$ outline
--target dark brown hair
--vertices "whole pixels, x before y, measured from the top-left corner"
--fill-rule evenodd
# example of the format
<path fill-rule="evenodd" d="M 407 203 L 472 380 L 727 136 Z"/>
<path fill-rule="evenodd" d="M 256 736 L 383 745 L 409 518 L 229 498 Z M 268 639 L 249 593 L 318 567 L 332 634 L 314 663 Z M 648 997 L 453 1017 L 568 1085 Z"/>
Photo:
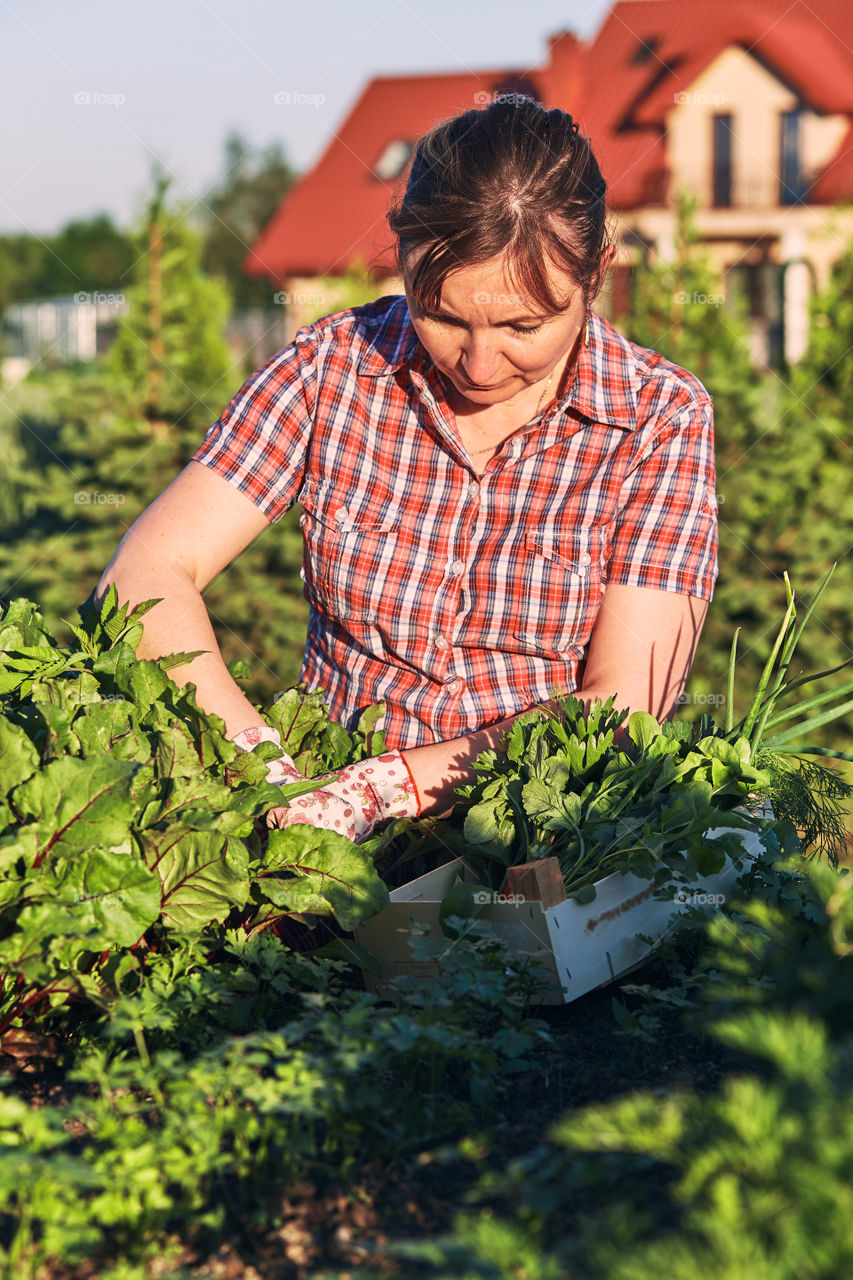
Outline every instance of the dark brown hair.
<path fill-rule="evenodd" d="M 456 268 L 487 262 L 507 252 L 510 270 L 520 286 L 548 312 L 562 311 L 569 301 L 553 295 L 546 273 L 546 259 L 568 272 L 582 291 L 587 307 L 601 286 L 603 254 L 608 242 L 605 201 L 606 185 L 588 139 L 580 133 L 570 114 L 558 109 L 548 110 L 530 98 L 510 93 L 482 109 L 471 109 L 436 124 L 417 144 L 406 189 L 389 211 L 388 222 L 397 239 L 397 266 L 402 275 L 408 255 L 420 248 L 426 248 L 411 277 L 411 290 L 419 305 L 429 311 L 439 307 L 444 278 Z"/>

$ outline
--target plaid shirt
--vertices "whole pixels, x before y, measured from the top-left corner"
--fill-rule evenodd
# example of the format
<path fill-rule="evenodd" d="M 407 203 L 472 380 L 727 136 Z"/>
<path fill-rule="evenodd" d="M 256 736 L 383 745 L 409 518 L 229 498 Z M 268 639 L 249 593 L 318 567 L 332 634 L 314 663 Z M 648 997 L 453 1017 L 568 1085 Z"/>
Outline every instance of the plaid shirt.
<path fill-rule="evenodd" d="M 588 347 L 581 345 L 568 393 L 503 443 L 480 478 L 470 464 L 437 372 L 412 327 L 404 296 L 390 296 L 303 327 L 289 345 L 246 381 L 192 456 L 238 486 L 274 524 L 296 501 L 302 505 L 304 594 L 311 608 L 301 680 L 322 691 L 331 717 L 351 729 L 365 706 L 383 700 L 386 744 L 402 749 L 465 735 L 579 686 L 584 654 L 608 581 L 712 598 L 717 546 L 712 402 L 700 381 L 656 353 L 628 342 L 600 315 L 590 315 Z"/>

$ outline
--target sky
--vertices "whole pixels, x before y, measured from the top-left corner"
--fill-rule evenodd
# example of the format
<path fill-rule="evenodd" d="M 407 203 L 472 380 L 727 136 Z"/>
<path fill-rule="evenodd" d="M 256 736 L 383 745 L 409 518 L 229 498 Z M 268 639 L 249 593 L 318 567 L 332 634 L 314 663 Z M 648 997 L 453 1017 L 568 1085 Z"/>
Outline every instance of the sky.
<path fill-rule="evenodd" d="M 233 128 L 259 149 L 279 140 L 290 163 L 302 172 L 316 161 L 372 75 L 536 67 L 545 62 L 548 36 L 569 28 L 583 38 L 592 37 L 606 15 L 609 0 L 499 0 L 430 0 L 429 6 L 409 0 L 378 0 L 374 3 L 279 0 L 144 0 L 140 6 L 117 0 L 0 0 L 0 118 L 3 122 L 3 158 L 0 173 L 0 231 L 51 234 L 68 221 L 106 211 L 123 227 L 140 217 L 155 157 L 174 175 L 173 198 L 199 198 L 223 172 L 224 138 Z M 289 94 L 290 104 L 274 101 Z"/>

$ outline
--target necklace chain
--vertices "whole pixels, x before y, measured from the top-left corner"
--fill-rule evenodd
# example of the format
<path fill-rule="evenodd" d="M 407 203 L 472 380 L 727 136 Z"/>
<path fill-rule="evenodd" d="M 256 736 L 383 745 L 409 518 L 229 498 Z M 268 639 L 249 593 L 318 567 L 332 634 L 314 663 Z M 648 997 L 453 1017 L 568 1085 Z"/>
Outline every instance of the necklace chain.
<path fill-rule="evenodd" d="M 550 386 L 553 379 L 553 371 L 552 371 L 539 398 L 534 417 L 538 415 L 541 409 L 544 398 Z M 483 448 L 473 449 L 468 449 L 467 452 L 472 455 L 493 451 L 500 447 L 503 441 L 500 441 L 495 444 Z"/>

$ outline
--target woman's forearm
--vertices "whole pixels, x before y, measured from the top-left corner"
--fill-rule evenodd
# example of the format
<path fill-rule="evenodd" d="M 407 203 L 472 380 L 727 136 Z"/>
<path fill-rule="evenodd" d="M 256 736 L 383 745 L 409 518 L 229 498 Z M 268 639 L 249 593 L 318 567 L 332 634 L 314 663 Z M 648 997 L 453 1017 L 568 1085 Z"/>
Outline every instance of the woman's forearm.
<path fill-rule="evenodd" d="M 502 720 L 487 728 L 459 738 L 401 751 L 415 782 L 421 803 L 421 815 L 444 815 L 461 799 L 456 793 L 456 788 L 474 783 L 478 776 L 470 767 L 480 754 L 487 750 L 499 750 L 504 735 L 518 718 L 538 708 L 534 707 Z M 587 713 L 597 697 L 604 701 L 611 694 L 598 689 L 586 688 L 575 692 L 574 696 L 584 701 Z M 539 704 L 546 709 L 558 710 L 558 701 L 553 700 Z M 631 709 L 646 709 L 639 696 Z M 625 740 L 624 730 L 620 728 L 616 733 L 617 742 Z"/>
<path fill-rule="evenodd" d="M 474 782 L 477 776 L 470 768 L 471 763 L 485 750 L 498 750 L 503 735 L 517 717 L 511 717 L 484 729 L 456 739 L 404 750 L 401 752 L 414 780 L 420 801 L 420 814 L 425 815 L 442 815 L 451 809 L 460 798 L 456 793 L 456 788 Z"/>
<path fill-rule="evenodd" d="M 207 651 L 191 662 L 171 669 L 168 676 L 180 687 L 191 681 L 196 685 L 196 701 L 205 711 L 219 715 L 225 722 L 227 735 L 231 736 L 250 726 L 263 724 L 262 718 L 231 677 L 218 646 L 202 596 L 189 574 L 181 569 L 162 565 L 141 567 L 121 560 L 118 553 L 102 575 L 95 592 L 95 599 L 99 603 L 111 583 L 115 584 L 120 603 L 129 602 L 132 606 L 146 599 L 162 597 L 162 602 L 149 610 L 140 620 L 145 630 L 136 651 L 139 658 L 158 658 L 173 652 Z"/>

